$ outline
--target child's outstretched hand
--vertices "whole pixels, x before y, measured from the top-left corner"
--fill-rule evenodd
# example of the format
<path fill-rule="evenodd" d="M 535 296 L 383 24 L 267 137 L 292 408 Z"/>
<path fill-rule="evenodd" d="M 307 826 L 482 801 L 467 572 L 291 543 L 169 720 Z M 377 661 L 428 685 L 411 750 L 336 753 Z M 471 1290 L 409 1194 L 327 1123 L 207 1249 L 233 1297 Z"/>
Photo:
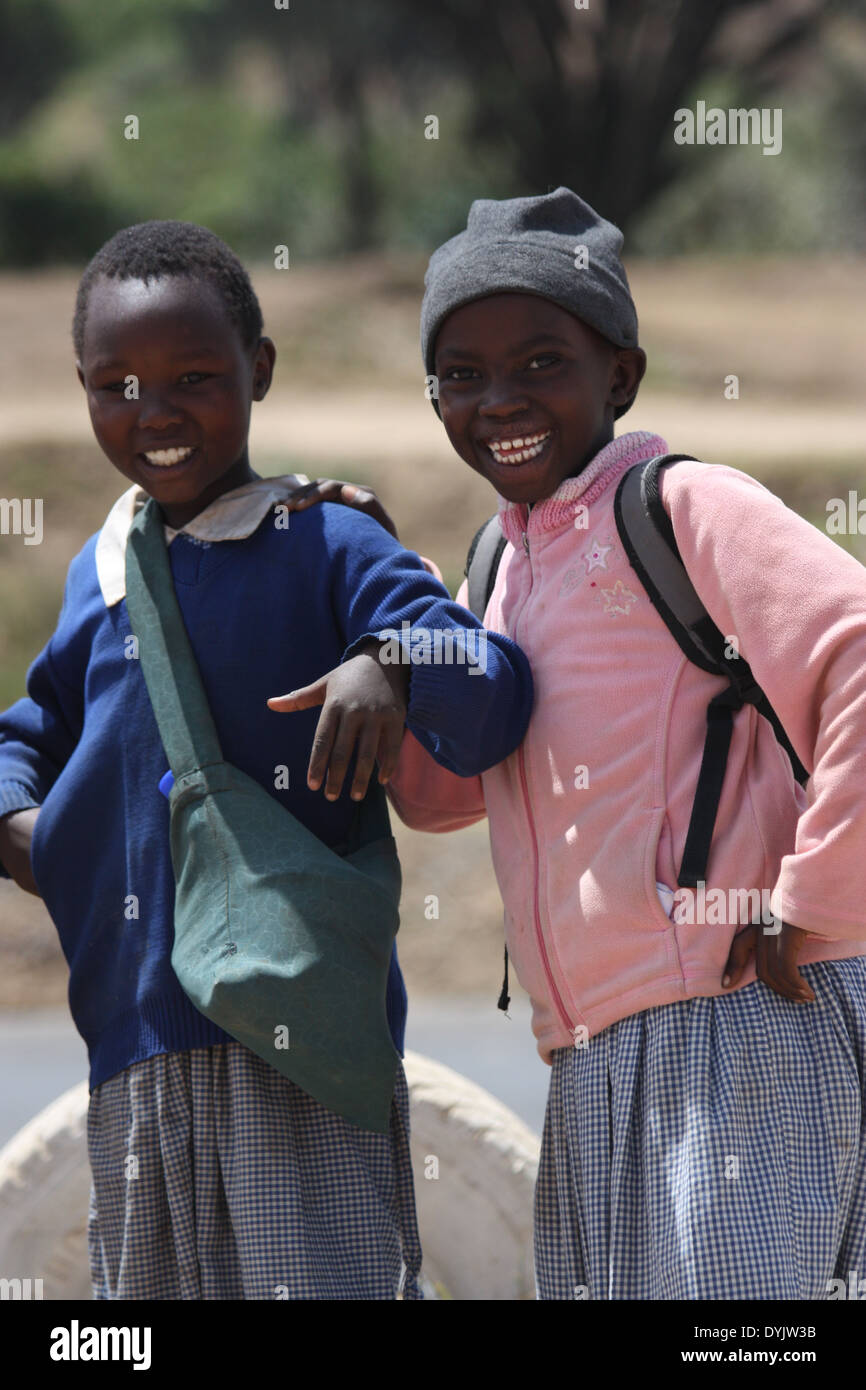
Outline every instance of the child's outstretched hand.
<path fill-rule="evenodd" d="M 352 799 L 361 800 L 366 793 L 375 761 L 379 761 L 379 783 L 385 783 L 394 771 L 402 743 L 408 700 L 409 664 L 382 664 L 379 659 L 380 642 L 372 641 L 361 648 L 360 653 L 306 687 L 283 696 L 268 698 L 268 707 L 279 712 L 290 712 L 324 705 L 316 730 L 306 783 L 313 790 L 318 790 L 327 771 L 325 795 L 331 801 L 339 796 L 350 759 L 357 744 L 357 758 L 351 793 Z"/>
<path fill-rule="evenodd" d="M 288 493 L 283 503 L 289 511 L 302 510 L 323 501 L 339 503 L 362 511 L 371 516 L 393 536 L 399 539 L 395 524 L 372 489 L 356 484 L 330 479 L 320 479 L 302 485 Z"/>
<path fill-rule="evenodd" d="M 806 931 L 783 922 L 778 931 L 765 931 L 762 925 L 748 926 L 734 938 L 722 982 L 723 986 L 730 988 L 737 984 L 753 951 L 755 952 L 757 976 L 777 993 L 798 1002 L 814 1002 L 815 994 L 796 968 L 796 960 L 808 936 Z"/>
<path fill-rule="evenodd" d="M 41 896 L 34 880 L 30 856 L 32 836 L 39 810 L 38 806 L 9 814 L 0 819 L 0 861 L 15 882 L 24 890 L 36 896 Z"/>

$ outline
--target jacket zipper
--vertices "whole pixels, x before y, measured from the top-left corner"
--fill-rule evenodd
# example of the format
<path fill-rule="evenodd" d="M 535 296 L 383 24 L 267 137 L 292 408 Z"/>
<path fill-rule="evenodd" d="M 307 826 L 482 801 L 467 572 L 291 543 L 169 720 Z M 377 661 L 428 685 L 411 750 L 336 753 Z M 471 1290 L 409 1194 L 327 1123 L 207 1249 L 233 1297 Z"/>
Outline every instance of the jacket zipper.
<path fill-rule="evenodd" d="M 520 744 L 518 751 L 518 764 L 525 811 L 531 837 L 533 866 L 533 906 L 535 933 L 548 985 L 561 1019 L 568 1033 L 573 1035 L 574 1031 L 552 973 L 549 956 L 543 935 L 539 907 L 539 858 L 537 837 L 531 810 L 525 764 L 524 743 Z M 515 626 L 515 641 L 518 640 L 518 630 L 527 606 L 532 589 L 533 581 L 528 532 L 523 531 L 523 547 L 529 563 L 530 586 L 529 592 L 518 622 Z"/>

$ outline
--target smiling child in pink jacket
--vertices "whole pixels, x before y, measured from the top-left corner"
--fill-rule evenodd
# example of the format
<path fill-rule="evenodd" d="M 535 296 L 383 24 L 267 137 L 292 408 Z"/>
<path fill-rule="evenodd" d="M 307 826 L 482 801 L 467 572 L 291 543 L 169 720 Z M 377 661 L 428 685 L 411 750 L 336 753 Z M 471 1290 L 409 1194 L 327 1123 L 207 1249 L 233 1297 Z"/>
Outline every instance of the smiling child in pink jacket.
<path fill-rule="evenodd" d="M 537 1048 L 552 1070 L 536 1197 L 535 1234 L 538 1292 L 541 1299 L 809 1299 L 830 1297 L 866 1259 L 866 570 L 752 478 L 727 466 L 681 461 L 662 470 L 661 495 L 685 567 L 712 620 L 747 659 L 811 778 L 803 790 L 769 723 L 749 705 L 736 713 L 706 876 L 700 895 L 676 888 L 703 751 L 707 703 L 727 682 L 687 660 L 640 583 L 617 532 L 613 500 L 624 471 L 668 450 L 664 439 L 641 431 L 614 437 L 614 423 L 633 403 L 646 365 L 615 229 L 567 188 L 542 197 L 473 203 L 466 230 L 434 253 L 427 275 L 421 330 L 427 374 L 438 382 L 438 409 L 456 453 L 495 487 L 505 547 L 484 624 L 515 639 L 531 660 L 536 694 L 528 733 L 518 751 L 478 778 L 463 779 L 439 767 L 408 732 L 389 792 L 403 820 L 417 829 L 445 831 L 488 817 L 510 958 L 532 1000 Z M 758 901 L 769 906 L 762 919 L 739 910 Z"/>

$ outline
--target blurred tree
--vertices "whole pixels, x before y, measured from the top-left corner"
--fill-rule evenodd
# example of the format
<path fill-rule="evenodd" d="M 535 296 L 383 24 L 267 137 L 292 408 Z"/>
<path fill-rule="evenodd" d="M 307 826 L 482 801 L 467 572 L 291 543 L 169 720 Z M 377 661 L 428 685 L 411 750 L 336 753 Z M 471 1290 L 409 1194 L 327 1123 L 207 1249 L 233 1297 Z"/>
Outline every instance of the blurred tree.
<path fill-rule="evenodd" d="M 77 57 L 76 47 L 65 16 L 52 0 L 35 5 L 29 0 L 0 0 L 0 139 L 13 131 L 52 90 Z"/>
<path fill-rule="evenodd" d="M 103 224 L 154 215 L 205 218 L 253 251 L 291 236 L 293 253 L 318 255 L 443 238 L 458 228 L 472 196 L 508 197 L 569 183 L 638 239 L 648 218 L 657 230 L 640 244 L 654 251 L 728 245 L 731 233 L 718 234 L 720 197 L 741 245 L 821 246 L 824 236 L 809 209 L 829 203 L 838 245 L 862 245 L 866 182 L 863 112 L 866 0 L 590 0 L 495 0 L 293 0 L 281 10 L 270 0 L 67 0 L 0 0 L 0 197 L 0 261 L 85 254 Z M 673 144 L 673 112 L 702 96 L 726 105 L 785 105 L 785 158 L 729 166 Z M 116 134 L 125 111 L 141 111 L 148 138 L 134 148 Z M 427 113 L 441 117 L 441 144 L 422 142 Z M 679 208 L 680 240 L 669 232 L 671 207 Z"/>
<path fill-rule="evenodd" d="M 206 16 L 181 14 L 181 29 L 189 46 L 189 57 L 201 76 L 227 70 L 235 60 L 240 44 L 252 42 L 263 44 L 278 67 L 283 83 L 283 118 L 286 130 L 316 122 L 332 125 L 340 153 L 347 249 L 366 249 L 377 243 L 381 193 L 375 176 L 370 111 L 376 92 L 384 83 L 408 91 L 419 59 L 417 14 L 410 15 L 394 0 L 331 0 L 292 0 L 291 8 L 277 10 L 270 0 L 241 9 L 233 0 L 213 0 Z"/>
<path fill-rule="evenodd" d="M 621 226 L 626 228 L 643 206 L 684 171 L 684 162 L 675 160 L 672 133 L 673 115 L 704 79 L 725 69 L 744 95 L 736 104 L 753 105 L 783 81 L 795 56 L 809 51 L 829 15 L 854 12 L 850 0 L 659 0 L 649 6 L 642 0 L 591 0 L 585 9 L 568 0 L 496 0 L 439 0 L 434 12 L 436 25 L 449 30 L 453 60 L 465 70 L 474 100 L 473 130 L 480 140 L 508 142 L 517 185 L 528 192 L 570 183 Z"/>
<path fill-rule="evenodd" d="M 738 104 L 752 105 L 783 85 L 797 56 L 812 54 L 823 23 L 832 15 L 863 13 L 863 0 L 658 0 L 589 0 L 585 8 L 570 0 L 440 0 L 433 6 L 410 0 L 291 0 L 291 9 L 278 11 L 268 2 L 242 8 L 228 0 L 212 0 L 205 16 L 182 16 L 192 59 L 203 73 L 230 63 L 239 41 L 264 42 L 283 73 L 286 121 L 333 120 L 341 152 L 346 223 L 352 248 L 364 248 L 376 243 L 380 201 L 371 136 L 371 109 L 383 90 L 410 104 L 423 89 L 428 103 L 455 72 L 463 80 L 470 105 L 469 138 L 503 156 L 515 191 L 540 191 L 568 182 L 625 228 L 667 186 L 692 170 L 672 142 L 672 115 L 703 81 L 720 74 L 734 79 Z"/>
<path fill-rule="evenodd" d="M 118 222 L 129 221 L 113 200 L 109 201 L 88 177 L 76 174 L 49 179 L 17 158 L 0 154 L 0 264 L 22 266 L 76 261 L 82 253 L 91 252 L 117 228 Z"/>

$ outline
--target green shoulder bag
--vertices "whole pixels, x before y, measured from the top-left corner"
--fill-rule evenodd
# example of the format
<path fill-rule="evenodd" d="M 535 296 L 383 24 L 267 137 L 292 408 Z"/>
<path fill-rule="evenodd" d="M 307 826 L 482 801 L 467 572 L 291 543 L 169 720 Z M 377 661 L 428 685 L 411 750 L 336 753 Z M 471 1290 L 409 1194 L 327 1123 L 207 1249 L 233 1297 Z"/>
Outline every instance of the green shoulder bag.
<path fill-rule="evenodd" d="M 401 875 L 383 789 L 375 782 L 358 809 L 345 856 L 327 847 L 253 779 L 223 759 L 217 733 L 174 590 L 160 515 L 151 498 L 135 517 L 126 546 L 127 607 L 158 729 L 175 780 L 170 795 L 170 842 L 176 889 L 172 966 L 183 989 L 198 1010 L 329 1109 L 367 1130 L 387 1133 L 399 1058 L 388 1028 L 385 999 L 390 958 L 398 926 Z"/>

